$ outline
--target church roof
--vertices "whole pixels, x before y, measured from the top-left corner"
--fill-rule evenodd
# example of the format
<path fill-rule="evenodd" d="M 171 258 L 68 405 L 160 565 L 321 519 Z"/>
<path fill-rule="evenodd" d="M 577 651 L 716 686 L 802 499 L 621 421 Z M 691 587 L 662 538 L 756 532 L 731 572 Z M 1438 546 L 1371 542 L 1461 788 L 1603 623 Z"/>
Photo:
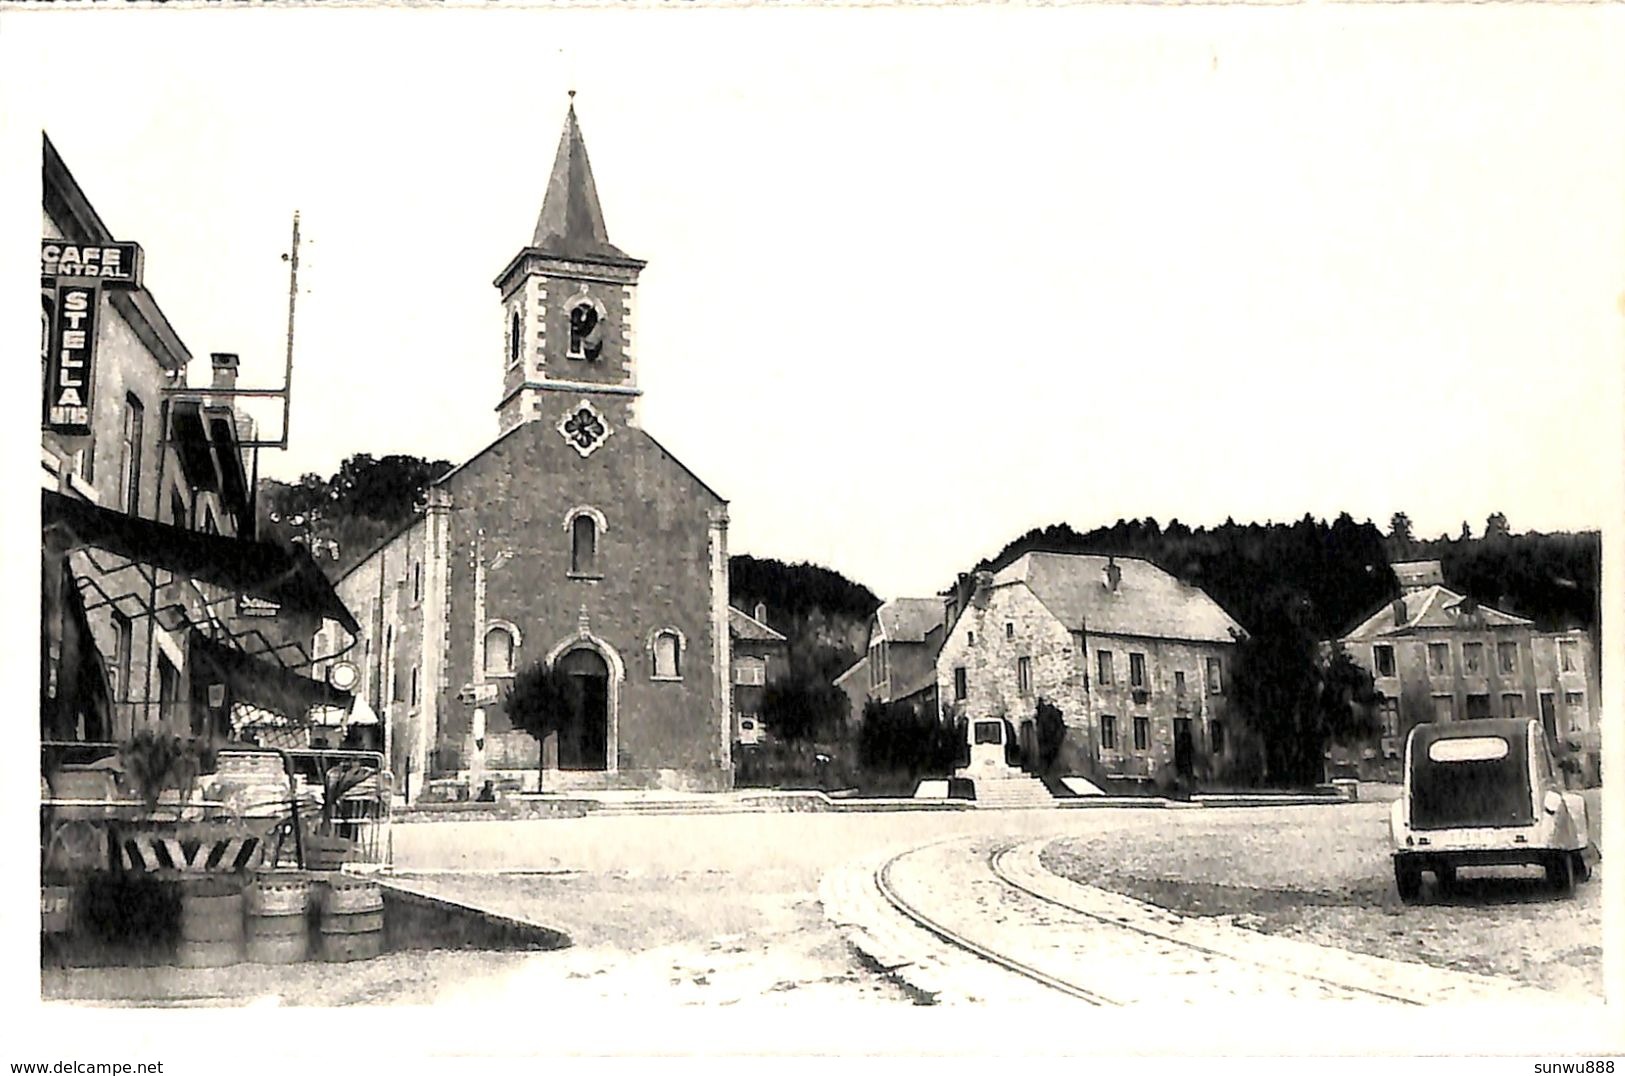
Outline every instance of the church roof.
<path fill-rule="evenodd" d="M 994 586 L 1024 582 L 1044 606 L 1072 631 L 1081 628 L 1091 633 L 1227 643 L 1235 641 L 1242 629 L 1211 597 L 1199 588 L 1184 583 L 1150 562 L 1139 558 L 1035 552 L 1027 553 L 995 575 Z M 1115 590 L 1103 581 L 1104 569 L 1113 562 L 1121 573 Z"/>
<path fill-rule="evenodd" d="M 545 255 L 575 260 L 604 261 L 639 264 L 609 241 L 586 148 L 572 101 L 566 117 L 554 164 L 530 248 Z"/>

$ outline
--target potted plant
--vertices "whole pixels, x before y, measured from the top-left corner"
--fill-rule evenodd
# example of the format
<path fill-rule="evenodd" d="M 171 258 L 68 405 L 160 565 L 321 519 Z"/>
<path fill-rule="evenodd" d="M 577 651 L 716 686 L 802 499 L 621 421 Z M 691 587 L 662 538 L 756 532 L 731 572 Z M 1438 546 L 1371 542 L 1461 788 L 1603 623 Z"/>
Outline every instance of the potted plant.
<path fill-rule="evenodd" d="M 142 728 L 121 746 L 119 756 L 122 771 L 143 803 L 148 820 L 155 820 L 163 794 L 171 789 L 177 792 L 176 821 L 182 817 L 190 799 L 201 767 L 201 760 L 196 744 L 175 735 Z"/>
<path fill-rule="evenodd" d="M 323 773 L 323 796 L 319 821 L 304 836 L 305 868 L 315 870 L 336 870 L 355 853 L 355 842 L 341 831 L 342 821 L 339 816 L 339 805 L 347 794 L 378 773 L 373 767 L 356 762 L 344 762 L 326 769 Z"/>

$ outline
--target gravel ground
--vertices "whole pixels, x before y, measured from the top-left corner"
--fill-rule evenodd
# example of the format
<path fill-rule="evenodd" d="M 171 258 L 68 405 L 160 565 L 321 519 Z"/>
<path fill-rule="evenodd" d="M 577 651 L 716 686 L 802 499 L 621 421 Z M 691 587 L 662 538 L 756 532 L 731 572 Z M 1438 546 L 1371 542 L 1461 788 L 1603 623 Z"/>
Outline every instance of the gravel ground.
<path fill-rule="evenodd" d="M 1509 978 L 1565 994 L 1603 996 L 1602 865 L 1571 901 L 1551 898 L 1538 872 L 1509 868 L 1462 872 L 1455 896 L 1442 898 L 1427 877 L 1421 905 L 1401 905 L 1393 886 L 1384 803 L 1340 807 L 1183 812 L 1178 826 L 1113 830 L 1055 841 L 1043 854 L 1043 865 L 1060 875 L 1189 915 L 1226 917 L 1239 926 L 1372 955 Z"/>

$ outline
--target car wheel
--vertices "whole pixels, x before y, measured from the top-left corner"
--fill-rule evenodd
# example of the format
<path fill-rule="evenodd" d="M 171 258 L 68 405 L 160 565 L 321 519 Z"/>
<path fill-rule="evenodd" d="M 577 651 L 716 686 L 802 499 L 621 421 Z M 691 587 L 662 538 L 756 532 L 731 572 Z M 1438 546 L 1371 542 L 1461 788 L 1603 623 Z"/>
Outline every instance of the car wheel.
<path fill-rule="evenodd" d="M 1575 851 L 1572 855 L 1574 877 L 1577 882 L 1581 883 L 1590 882 L 1592 870 L 1582 851 Z"/>
<path fill-rule="evenodd" d="M 1444 894 L 1449 894 L 1453 892 L 1456 884 L 1456 867 L 1451 864 L 1438 864 L 1434 869 L 1434 874 L 1437 886 L 1440 892 Z"/>
<path fill-rule="evenodd" d="M 1396 886 L 1400 898 L 1403 903 L 1412 903 L 1420 896 L 1421 886 L 1421 870 L 1417 865 L 1396 859 L 1394 863 L 1394 870 Z"/>
<path fill-rule="evenodd" d="M 1573 892 L 1575 877 L 1573 857 L 1571 853 L 1557 853 L 1548 860 L 1546 866 L 1546 876 L 1548 883 L 1554 891 L 1560 895 L 1568 895 Z"/>

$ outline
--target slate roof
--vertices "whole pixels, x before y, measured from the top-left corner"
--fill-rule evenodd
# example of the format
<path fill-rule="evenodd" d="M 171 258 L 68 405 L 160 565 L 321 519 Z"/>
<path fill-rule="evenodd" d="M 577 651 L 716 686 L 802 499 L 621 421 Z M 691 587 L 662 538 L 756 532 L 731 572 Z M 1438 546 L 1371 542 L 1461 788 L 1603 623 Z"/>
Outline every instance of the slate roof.
<path fill-rule="evenodd" d="M 1443 628 L 1447 629 L 1464 627 L 1460 620 L 1462 606 L 1468 599 L 1441 584 L 1409 592 L 1402 597 L 1406 604 L 1406 619 L 1404 623 L 1396 623 L 1392 601 L 1386 603 L 1345 636 L 1346 640 L 1367 639 L 1406 634 L 1419 629 Z M 1470 625 L 1475 629 L 1486 628 L 1532 626 L 1532 621 L 1479 604 L 1476 610 L 1483 622 Z"/>
<path fill-rule="evenodd" d="M 887 640 L 891 642 L 924 642 L 931 631 L 943 624 L 945 614 L 944 601 L 939 598 L 896 598 L 883 604 L 876 612 Z"/>
<path fill-rule="evenodd" d="M 1069 629 L 1095 633 L 1197 641 L 1232 642 L 1243 629 L 1203 590 L 1183 583 L 1155 565 L 1139 558 L 1033 552 L 1023 555 L 994 576 L 994 586 L 1025 583 L 1043 605 Z M 1103 571 L 1111 560 L 1122 570 L 1117 590 L 1108 589 L 1103 580 Z"/>
<path fill-rule="evenodd" d="M 782 642 L 787 641 L 786 637 L 769 626 L 740 610 L 729 606 L 729 632 L 731 637 L 744 641 Z"/>
<path fill-rule="evenodd" d="M 567 115 L 541 210 L 532 239 L 532 249 L 544 254 L 567 259 L 637 263 L 632 258 L 610 243 L 587 152 L 572 101 Z"/>

